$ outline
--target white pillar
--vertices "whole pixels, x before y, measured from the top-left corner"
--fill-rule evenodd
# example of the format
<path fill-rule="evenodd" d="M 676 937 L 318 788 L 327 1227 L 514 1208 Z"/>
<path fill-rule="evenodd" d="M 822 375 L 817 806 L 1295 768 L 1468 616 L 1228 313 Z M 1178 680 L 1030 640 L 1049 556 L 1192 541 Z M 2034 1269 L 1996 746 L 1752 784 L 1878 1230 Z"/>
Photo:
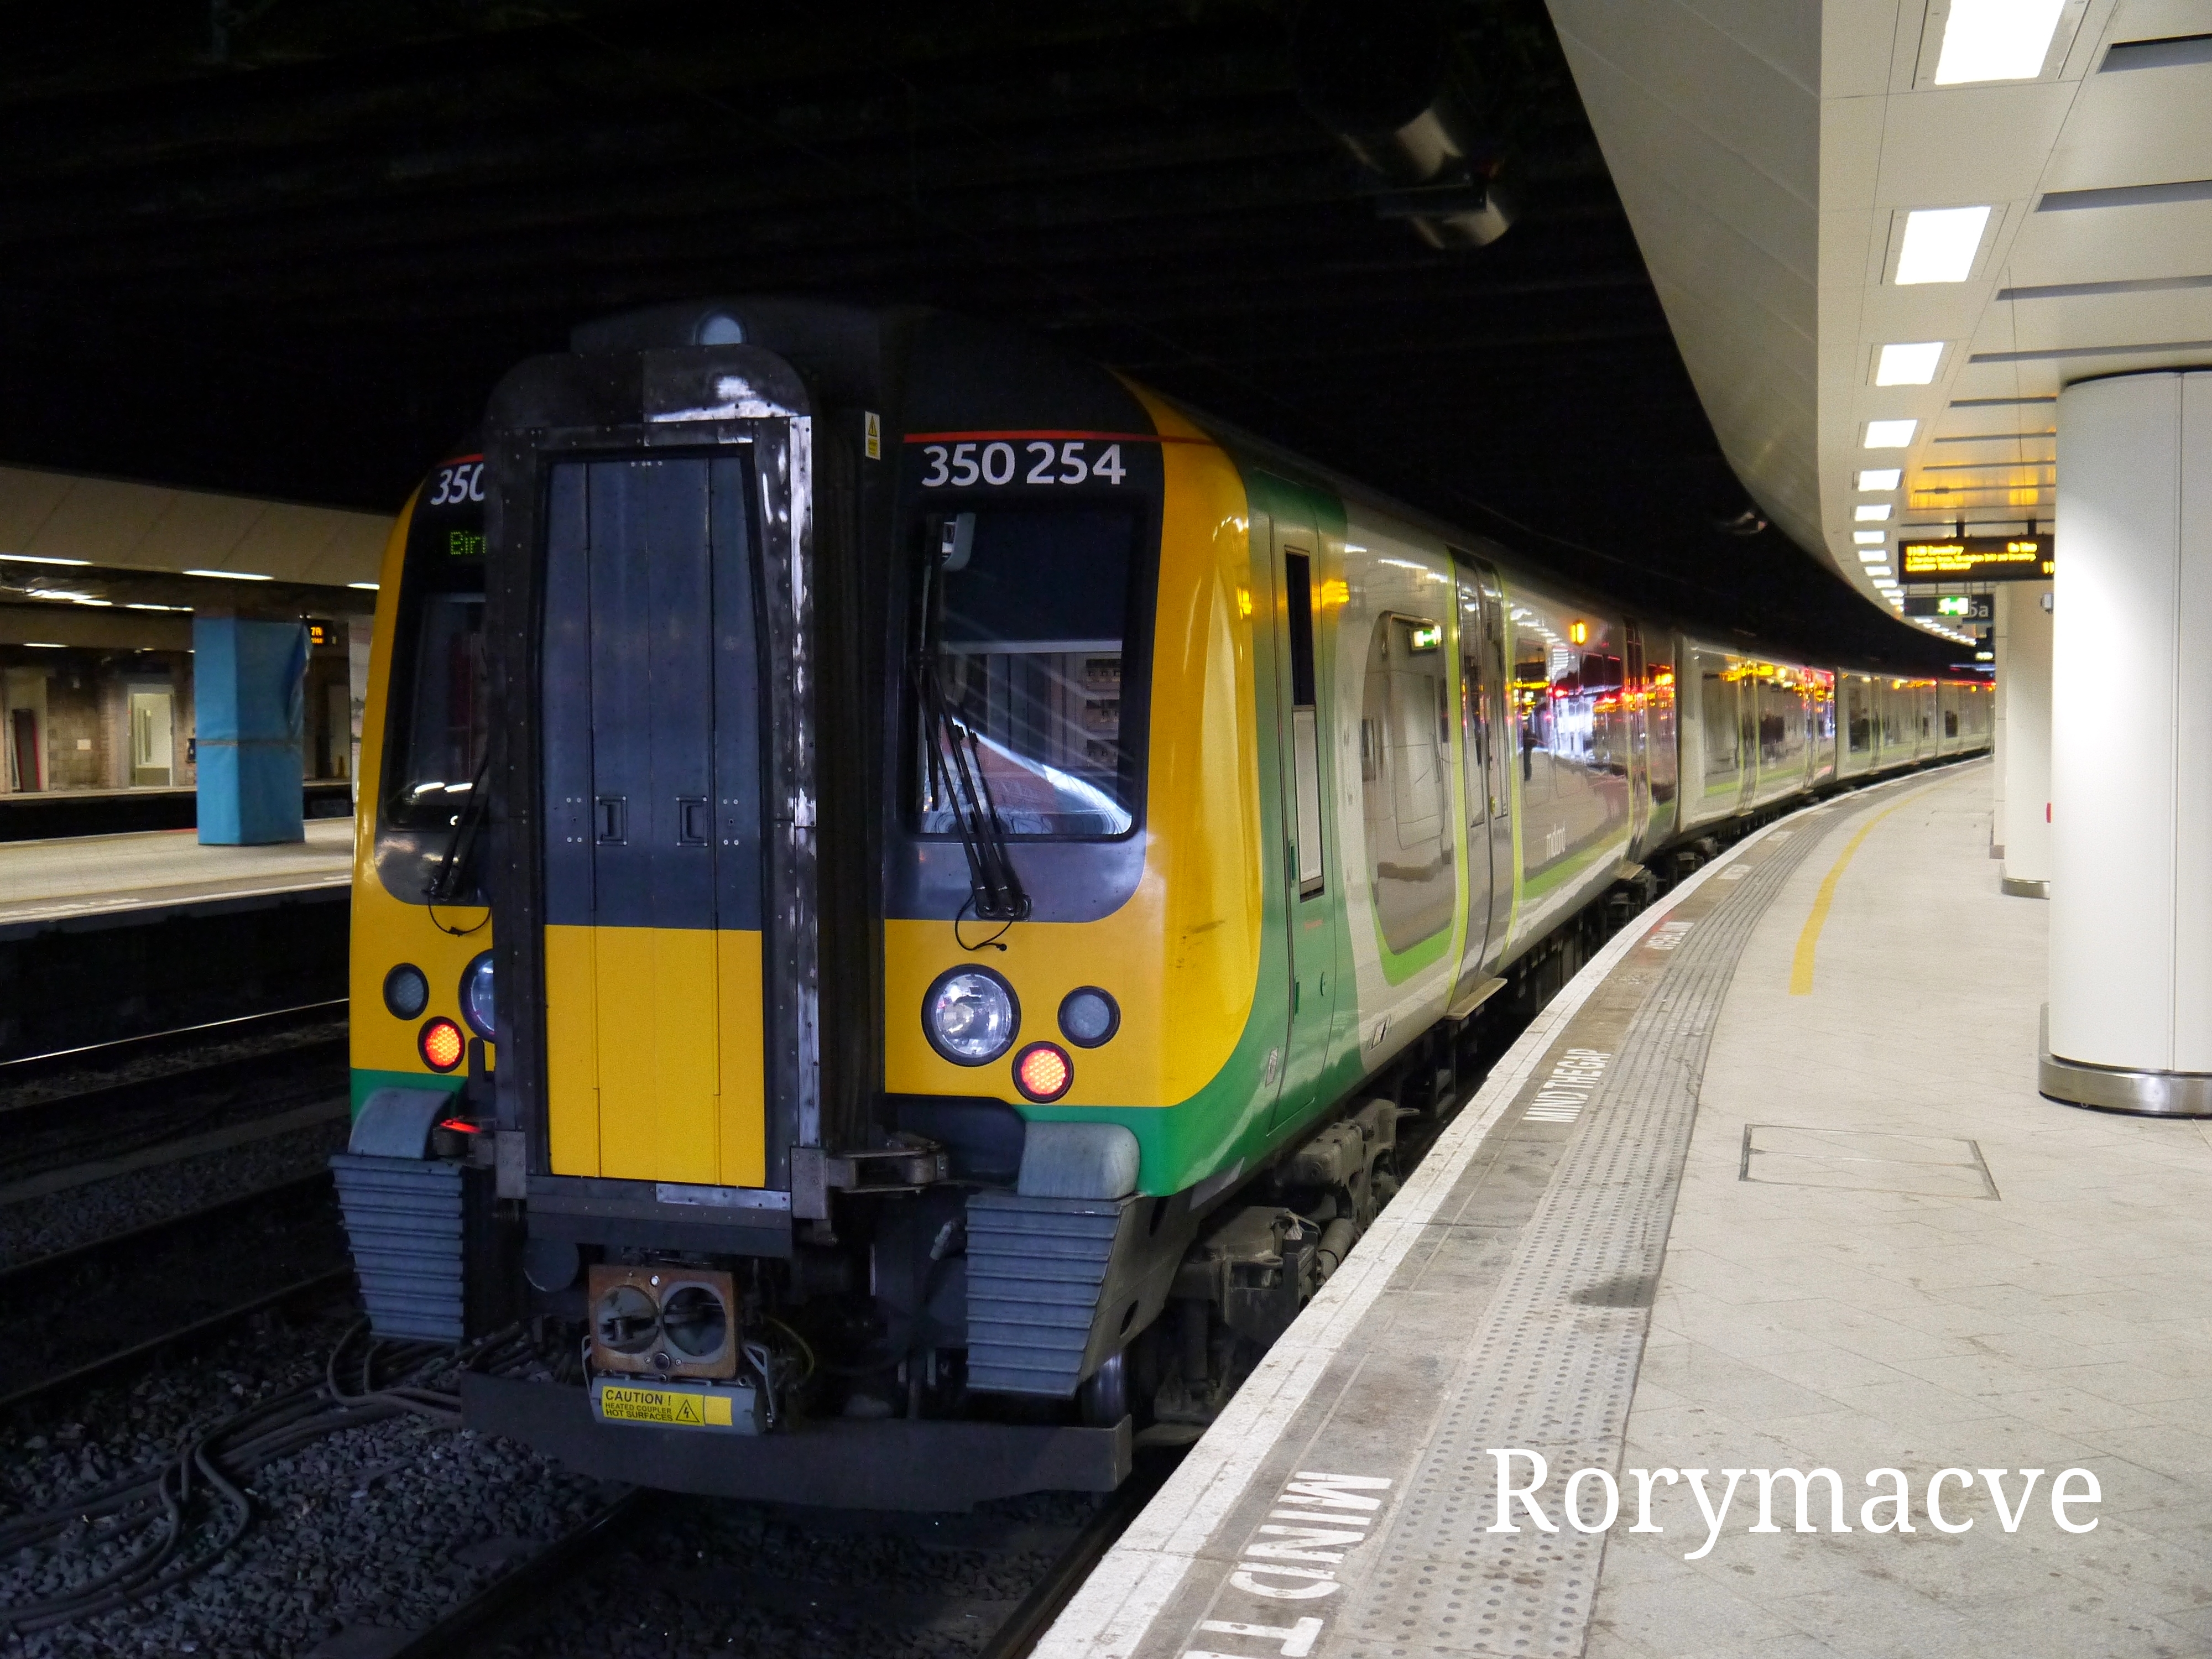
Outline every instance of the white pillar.
<path fill-rule="evenodd" d="M 2053 600 L 2050 584 L 2009 582 L 1996 585 L 1996 714 L 2003 732 L 2004 778 L 2001 787 L 1996 840 L 2002 849 L 2003 891 L 2019 897 L 2047 898 L 2051 872 L 2051 769 Z"/>
<path fill-rule="evenodd" d="M 2118 376 L 2071 386 L 2060 396 L 2052 701 L 2050 1008 L 2040 1086 L 2045 1094 L 2088 1105 L 2212 1115 L 2212 702 L 2199 676 L 2212 654 L 2212 371 Z"/>

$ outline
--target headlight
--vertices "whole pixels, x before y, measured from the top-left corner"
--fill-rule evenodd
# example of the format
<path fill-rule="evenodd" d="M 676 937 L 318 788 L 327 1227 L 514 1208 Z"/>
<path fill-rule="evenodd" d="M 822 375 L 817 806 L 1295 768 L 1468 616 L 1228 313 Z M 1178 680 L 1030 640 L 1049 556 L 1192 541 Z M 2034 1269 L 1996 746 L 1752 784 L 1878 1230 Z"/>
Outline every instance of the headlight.
<path fill-rule="evenodd" d="M 1011 986 L 997 974 L 985 968 L 947 970 L 933 983 L 925 999 L 922 1024 L 930 1042 L 942 1056 L 957 1064 L 974 1066 L 988 1063 L 1006 1052 L 1014 1040 L 1019 1024 L 1019 1006 Z"/>
<path fill-rule="evenodd" d="M 408 963 L 393 967 L 387 974 L 383 983 L 383 996 L 388 1011 L 396 1018 L 410 1020 L 420 1017 L 427 1007 L 429 998 L 429 988 L 427 978 L 420 969 Z"/>
<path fill-rule="evenodd" d="M 1095 1048 L 1109 1040 L 1117 1031 L 1121 1013 L 1111 994 L 1097 987 L 1082 987 L 1070 993 L 1060 1004 L 1058 1020 L 1063 1035 L 1074 1045 Z"/>
<path fill-rule="evenodd" d="M 459 1002 L 465 1018 L 477 1035 L 488 1042 L 496 1042 L 494 997 L 494 958 L 491 951 L 485 951 L 471 960 L 462 975 L 459 988 Z"/>

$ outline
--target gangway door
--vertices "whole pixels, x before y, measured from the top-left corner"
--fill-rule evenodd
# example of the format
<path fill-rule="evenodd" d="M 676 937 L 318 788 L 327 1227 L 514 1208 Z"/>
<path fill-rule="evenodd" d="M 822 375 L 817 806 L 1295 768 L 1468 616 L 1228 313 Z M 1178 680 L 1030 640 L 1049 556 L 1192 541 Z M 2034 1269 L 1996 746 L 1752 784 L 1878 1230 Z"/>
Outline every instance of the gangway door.
<path fill-rule="evenodd" d="M 724 1187 L 760 1187 L 766 1172 L 762 1000 L 761 739 L 750 457 L 743 454 L 563 460 L 550 468 L 545 507 L 546 562 L 542 690 L 546 881 L 544 946 L 549 1152 L 551 1173 Z"/>

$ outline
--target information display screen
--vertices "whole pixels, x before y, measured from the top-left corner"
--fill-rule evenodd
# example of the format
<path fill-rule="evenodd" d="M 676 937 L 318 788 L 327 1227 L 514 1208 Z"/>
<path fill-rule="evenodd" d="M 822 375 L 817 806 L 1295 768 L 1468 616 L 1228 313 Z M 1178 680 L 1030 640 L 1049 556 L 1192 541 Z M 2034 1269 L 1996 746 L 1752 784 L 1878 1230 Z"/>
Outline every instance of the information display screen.
<path fill-rule="evenodd" d="M 1940 539 L 1902 540 L 1899 545 L 1900 578 L 1906 581 L 1953 579 L 1977 581 L 2049 580 L 2054 570 L 2054 538 L 2047 535 L 2032 536 L 1972 536 Z"/>

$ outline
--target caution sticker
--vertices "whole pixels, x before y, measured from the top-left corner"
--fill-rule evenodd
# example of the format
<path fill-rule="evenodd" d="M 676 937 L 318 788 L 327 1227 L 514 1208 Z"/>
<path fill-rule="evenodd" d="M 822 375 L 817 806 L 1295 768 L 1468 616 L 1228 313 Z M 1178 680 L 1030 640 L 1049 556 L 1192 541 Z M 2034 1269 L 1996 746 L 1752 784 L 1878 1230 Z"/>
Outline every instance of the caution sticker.
<path fill-rule="evenodd" d="M 700 1393 L 601 1383 L 598 1394 L 599 1413 L 604 1420 L 635 1422 L 676 1426 L 728 1429 L 734 1427 L 731 1396 L 727 1392 Z"/>

